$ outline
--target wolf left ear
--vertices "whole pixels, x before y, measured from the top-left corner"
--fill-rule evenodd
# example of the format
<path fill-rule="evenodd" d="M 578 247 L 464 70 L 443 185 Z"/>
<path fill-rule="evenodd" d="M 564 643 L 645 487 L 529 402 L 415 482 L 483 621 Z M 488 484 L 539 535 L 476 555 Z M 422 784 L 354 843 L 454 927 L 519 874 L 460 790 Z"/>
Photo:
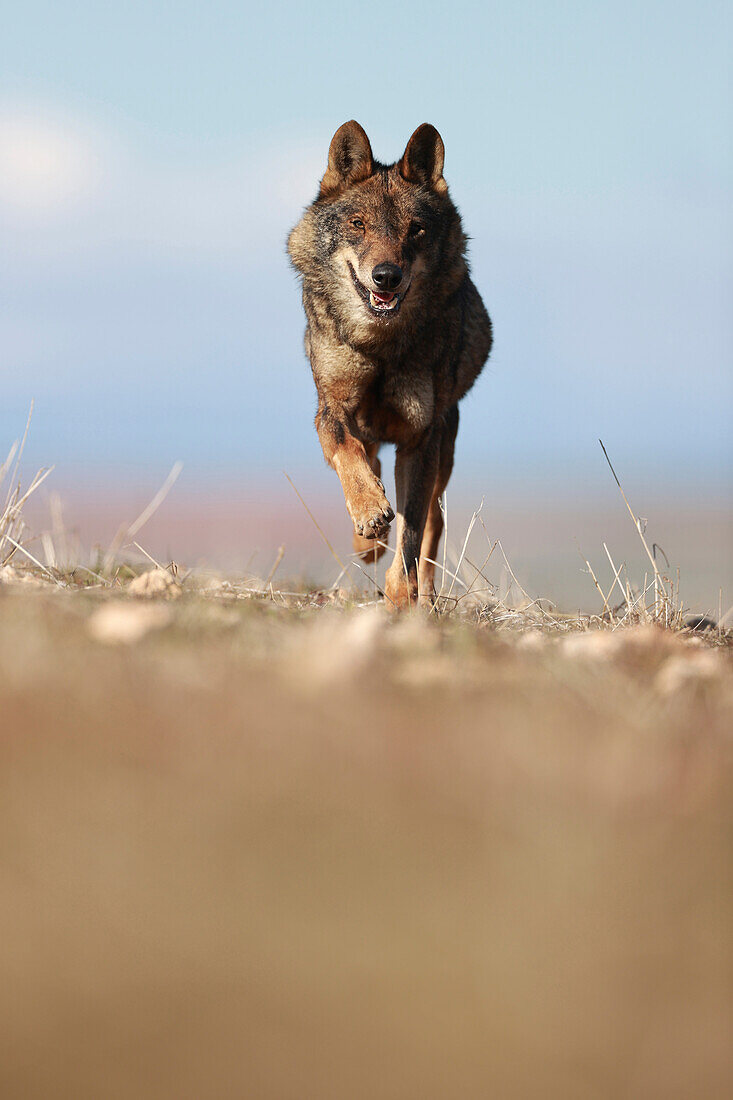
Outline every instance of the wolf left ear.
<path fill-rule="evenodd" d="M 354 184 L 363 181 L 373 174 L 373 156 L 369 140 L 363 128 L 354 119 L 343 124 L 335 133 L 330 144 L 327 169 L 321 182 L 319 198 L 332 196 Z"/>
<path fill-rule="evenodd" d="M 447 185 L 443 177 L 444 155 L 444 146 L 441 136 L 435 127 L 426 123 L 418 127 L 409 140 L 402 158 L 398 165 L 400 173 L 408 182 L 427 186 L 441 194 L 447 192 Z"/>

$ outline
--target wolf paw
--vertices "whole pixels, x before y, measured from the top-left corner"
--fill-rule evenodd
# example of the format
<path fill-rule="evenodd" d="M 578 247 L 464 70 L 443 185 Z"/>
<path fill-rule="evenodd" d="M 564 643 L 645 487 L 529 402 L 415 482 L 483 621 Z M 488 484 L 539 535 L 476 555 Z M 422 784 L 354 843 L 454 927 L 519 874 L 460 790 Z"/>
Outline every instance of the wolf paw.
<path fill-rule="evenodd" d="M 409 609 L 419 602 L 417 581 L 415 577 L 406 577 L 403 572 L 396 571 L 393 564 L 388 570 L 385 579 L 385 588 L 386 604 L 388 609 L 396 612 Z"/>
<path fill-rule="evenodd" d="M 388 531 L 390 524 L 394 518 L 394 511 L 386 501 L 383 506 L 371 506 L 355 511 L 353 516 L 355 532 L 362 537 L 368 539 L 380 538 Z"/>
<path fill-rule="evenodd" d="M 387 548 L 388 532 L 377 539 L 366 539 L 354 531 L 353 536 L 353 550 L 360 557 L 362 561 L 373 564 L 383 556 Z"/>

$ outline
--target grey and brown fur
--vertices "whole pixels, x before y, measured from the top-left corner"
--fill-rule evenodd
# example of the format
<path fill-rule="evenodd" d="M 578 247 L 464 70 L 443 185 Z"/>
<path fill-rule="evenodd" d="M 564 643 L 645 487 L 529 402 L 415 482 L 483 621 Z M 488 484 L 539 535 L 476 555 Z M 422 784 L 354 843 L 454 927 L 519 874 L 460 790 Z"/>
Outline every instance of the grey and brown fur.
<path fill-rule="evenodd" d="M 354 526 L 354 549 L 373 559 L 384 550 L 372 540 L 385 541 L 391 521 L 397 513 L 397 553 L 386 574 L 385 595 L 395 609 L 433 597 L 434 562 L 443 526 L 439 501 L 451 474 L 458 421 L 458 402 L 471 387 L 487 359 L 492 343 L 491 321 L 469 274 L 461 221 L 443 177 L 444 145 L 435 127 L 423 123 L 411 137 L 400 161 L 388 166 L 375 161 L 366 133 L 356 121 L 343 124 L 333 137 L 319 193 L 290 234 L 287 247 L 293 264 L 301 276 L 307 325 L 305 343 L 318 394 L 317 430 L 325 458 L 338 474 Z M 384 442 L 396 445 L 396 499 L 393 511 L 380 480 L 379 448 Z"/>

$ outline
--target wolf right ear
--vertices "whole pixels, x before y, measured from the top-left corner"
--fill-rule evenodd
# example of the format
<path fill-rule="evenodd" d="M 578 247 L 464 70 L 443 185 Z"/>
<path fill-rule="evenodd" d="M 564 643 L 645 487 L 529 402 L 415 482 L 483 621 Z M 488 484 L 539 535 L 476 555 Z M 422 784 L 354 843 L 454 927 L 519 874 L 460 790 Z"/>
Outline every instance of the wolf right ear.
<path fill-rule="evenodd" d="M 425 122 L 415 130 L 408 142 L 403 156 L 398 165 L 400 173 L 408 182 L 429 187 L 436 192 L 442 194 L 447 191 L 447 185 L 443 177 L 444 155 L 444 146 L 441 136 L 435 127 Z"/>
<path fill-rule="evenodd" d="M 335 133 L 330 144 L 327 169 L 321 182 L 319 198 L 330 197 L 346 189 L 353 184 L 363 181 L 373 174 L 373 157 L 369 140 L 365 132 L 358 122 L 352 120 L 343 124 Z"/>

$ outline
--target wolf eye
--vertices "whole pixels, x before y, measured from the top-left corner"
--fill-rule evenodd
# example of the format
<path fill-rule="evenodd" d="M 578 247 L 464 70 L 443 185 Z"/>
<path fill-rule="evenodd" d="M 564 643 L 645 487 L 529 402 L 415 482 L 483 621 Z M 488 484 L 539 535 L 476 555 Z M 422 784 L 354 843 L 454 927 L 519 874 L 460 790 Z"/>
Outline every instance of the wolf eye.
<path fill-rule="evenodd" d="M 358 218 L 354 218 L 351 223 L 355 228 L 360 229 L 365 229 L 364 224 L 362 220 Z"/>
<path fill-rule="evenodd" d="M 417 222 L 413 222 L 409 229 L 409 236 L 414 238 L 421 236 L 425 232 L 425 228 L 422 224 Z"/>

